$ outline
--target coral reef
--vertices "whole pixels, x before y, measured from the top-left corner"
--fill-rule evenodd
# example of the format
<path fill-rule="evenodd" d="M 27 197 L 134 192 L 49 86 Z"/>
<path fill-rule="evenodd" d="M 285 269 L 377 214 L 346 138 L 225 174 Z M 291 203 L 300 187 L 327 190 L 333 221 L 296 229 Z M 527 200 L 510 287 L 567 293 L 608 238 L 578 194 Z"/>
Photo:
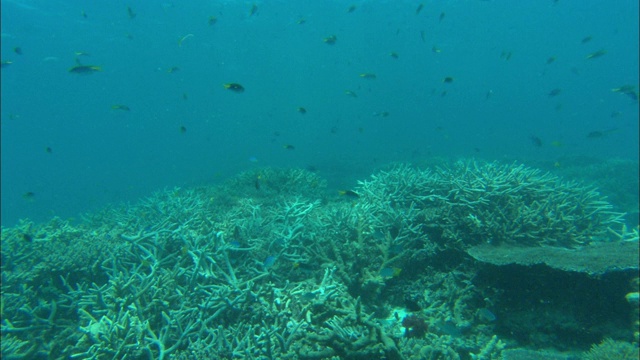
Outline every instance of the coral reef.
<path fill-rule="evenodd" d="M 25 221 L 12 228 L 2 228 L 2 358 L 65 359 L 333 359 L 498 359 L 504 347 L 519 340 L 509 339 L 505 310 L 493 315 L 504 291 L 498 284 L 479 281 L 478 272 L 488 265 L 471 258 L 465 251 L 473 246 L 489 243 L 536 247 L 543 245 L 573 248 L 604 240 L 619 241 L 608 228 L 618 224 L 620 215 L 592 188 L 577 185 L 523 166 L 489 163 L 459 162 L 424 171 L 404 164 L 376 174 L 352 190 L 358 197 L 331 196 L 319 175 L 301 169 L 260 169 L 243 173 L 221 185 L 163 190 L 134 205 L 124 205 L 85 215 L 79 224 L 55 218 L 43 225 Z M 580 320 L 568 323 L 580 327 Z"/>

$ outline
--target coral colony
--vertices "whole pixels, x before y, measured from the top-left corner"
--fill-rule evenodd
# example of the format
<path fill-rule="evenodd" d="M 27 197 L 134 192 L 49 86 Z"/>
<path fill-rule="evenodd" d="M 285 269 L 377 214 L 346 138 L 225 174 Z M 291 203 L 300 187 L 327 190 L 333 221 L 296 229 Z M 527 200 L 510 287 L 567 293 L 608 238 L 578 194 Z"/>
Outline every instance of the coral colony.
<path fill-rule="evenodd" d="M 637 252 L 623 249 L 637 249 L 638 231 L 624 227 L 621 216 L 595 189 L 520 165 L 462 161 L 423 169 L 403 164 L 376 173 L 343 196 L 328 192 L 324 179 L 306 170 L 263 169 L 246 172 L 218 186 L 163 190 L 135 205 L 123 205 L 85 216 L 78 224 L 57 218 L 41 225 L 26 221 L 2 231 L 2 358 L 9 359 L 513 359 L 539 355 L 540 348 L 581 354 L 612 351 L 620 347 L 637 354 L 638 323 L 632 319 L 637 309 Z M 612 295 L 589 308 L 584 302 L 591 301 L 587 288 Z M 562 333 L 550 333 L 554 323 L 562 323 Z M 599 245 L 612 251 L 592 252 Z"/>

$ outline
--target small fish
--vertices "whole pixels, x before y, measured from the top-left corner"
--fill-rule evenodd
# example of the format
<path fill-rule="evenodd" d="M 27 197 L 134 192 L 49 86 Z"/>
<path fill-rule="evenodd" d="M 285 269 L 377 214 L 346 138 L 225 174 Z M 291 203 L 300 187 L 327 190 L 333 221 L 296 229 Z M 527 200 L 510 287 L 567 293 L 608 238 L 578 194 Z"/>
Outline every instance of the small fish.
<path fill-rule="evenodd" d="M 307 112 L 307 110 L 303 107 L 299 107 L 298 106 L 297 111 L 302 114 L 306 114 Z"/>
<path fill-rule="evenodd" d="M 512 52 L 510 51 L 502 51 L 500 58 L 505 60 L 508 61 L 509 61 L 512 56 Z"/>
<path fill-rule="evenodd" d="M 208 21 L 208 25 L 211 26 L 215 25 L 217 22 L 217 17 L 215 16 L 209 16 Z"/>
<path fill-rule="evenodd" d="M 563 146 L 563 143 L 562 142 L 558 140 L 553 140 L 555 141 L 551 141 L 550 144 L 552 146 L 558 148 Z"/>
<path fill-rule="evenodd" d="M 90 54 L 86 52 L 80 51 L 75 51 L 74 54 L 75 55 L 78 57 L 81 56 L 90 56 Z"/>
<path fill-rule="evenodd" d="M 423 43 L 426 42 L 426 35 L 425 31 L 422 30 L 420 33 L 421 37 L 421 39 Z"/>
<path fill-rule="evenodd" d="M 439 22 L 442 22 L 445 17 L 445 13 L 443 12 L 442 12 L 439 17 Z"/>
<path fill-rule="evenodd" d="M 301 297 L 303 300 L 310 301 L 316 298 L 317 294 L 313 292 L 308 292 L 304 294 Z"/>
<path fill-rule="evenodd" d="M 241 84 L 237 83 L 228 83 L 223 85 L 225 89 L 238 93 L 241 93 L 245 91 L 245 89 Z"/>
<path fill-rule="evenodd" d="M 435 53 L 441 53 L 442 51 L 441 49 L 434 45 L 432 48 L 432 52 Z"/>
<path fill-rule="evenodd" d="M 402 245 L 396 244 L 397 245 L 392 245 L 388 250 L 389 253 L 392 254 L 400 254 L 404 251 L 404 247 Z"/>
<path fill-rule="evenodd" d="M 356 5 L 352 5 L 347 9 L 347 13 L 353 13 L 356 9 L 357 8 Z"/>
<path fill-rule="evenodd" d="M 5 68 L 11 65 L 12 63 L 13 65 L 13 62 L 8 60 L 3 60 L 0 62 L 0 66 L 1 68 Z"/>
<path fill-rule="evenodd" d="M 167 68 L 167 73 L 174 73 L 180 70 L 180 68 L 176 66 L 174 66 L 172 67 L 168 69 Z"/>
<path fill-rule="evenodd" d="M 297 20 L 296 19 L 296 24 L 301 25 L 305 23 L 306 23 L 306 19 L 302 17 L 300 18 Z"/>
<path fill-rule="evenodd" d="M 477 310 L 476 315 L 477 313 L 478 317 L 488 322 L 492 322 L 496 320 L 497 319 L 496 315 L 486 308 L 482 308 Z"/>
<path fill-rule="evenodd" d="M 21 55 L 23 54 L 21 47 L 14 47 L 13 50 L 16 54 Z"/>
<path fill-rule="evenodd" d="M 616 88 L 610 90 L 613 92 L 615 92 L 627 95 L 631 98 L 636 101 L 638 100 L 638 93 L 633 85 L 623 85 L 623 86 Z"/>
<path fill-rule="evenodd" d="M 415 11 L 415 14 L 418 15 L 421 11 L 423 9 L 424 5 L 422 2 L 421 4 L 419 4 Z"/>
<path fill-rule="evenodd" d="M 398 59 L 399 57 L 398 53 L 394 52 L 389 53 L 390 56 L 395 59 Z"/>
<path fill-rule="evenodd" d="M 137 14 L 135 14 L 131 7 L 127 6 L 127 12 L 128 16 L 130 19 L 134 19 L 135 18 Z"/>
<path fill-rule="evenodd" d="M 179 129 L 180 133 L 184 134 L 185 132 L 186 134 L 187 128 L 184 126 L 180 126 Z"/>
<path fill-rule="evenodd" d="M 90 65 L 76 65 L 68 70 L 68 72 L 76 74 L 91 74 L 93 73 L 102 71 L 102 69 L 100 66 Z"/>
<path fill-rule="evenodd" d="M 532 134 L 529 138 L 532 143 L 535 147 L 542 147 L 543 143 L 541 139 L 537 136 L 533 135 Z"/>
<path fill-rule="evenodd" d="M 178 42 L 179 47 L 181 47 L 183 42 L 187 39 L 194 36 L 193 34 L 188 34 L 184 36 L 179 39 Z"/>
<path fill-rule="evenodd" d="M 324 43 L 331 45 L 335 44 L 337 40 L 337 36 L 335 35 L 330 35 L 332 36 L 325 37 L 323 40 Z"/>
<path fill-rule="evenodd" d="M 615 118 L 619 117 L 622 113 L 620 111 L 614 110 L 616 111 L 612 111 L 610 115 L 611 118 Z"/>
<path fill-rule="evenodd" d="M 294 150 L 295 148 L 295 146 L 290 144 L 287 144 L 283 145 L 283 148 L 287 150 Z"/>
<path fill-rule="evenodd" d="M 362 73 L 358 76 L 365 79 L 376 79 L 376 75 L 372 73 Z"/>
<path fill-rule="evenodd" d="M 587 134 L 587 138 L 594 139 L 603 138 L 610 133 L 614 132 L 618 130 L 617 128 L 613 128 L 615 129 L 610 129 L 601 131 L 595 130 L 597 131 L 592 131 Z"/>
<path fill-rule="evenodd" d="M 275 256 L 268 256 L 263 262 L 263 267 L 266 269 L 272 268 L 277 259 Z"/>
<path fill-rule="evenodd" d="M 384 278 L 391 278 L 399 276 L 402 270 L 401 268 L 389 268 L 387 267 L 380 270 L 380 276 Z"/>
<path fill-rule="evenodd" d="M 258 8 L 257 4 L 254 3 L 251 8 L 249 13 L 249 17 L 250 17 L 256 14 L 258 10 Z"/>
<path fill-rule="evenodd" d="M 53 151 L 51 147 L 46 147 L 45 150 L 47 153 L 51 154 Z"/>
<path fill-rule="evenodd" d="M 117 105 L 112 105 L 111 108 L 113 110 L 117 110 L 130 111 L 130 109 L 127 105 L 119 104 L 115 104 Z"/>
<path fill-rule="evenodd" d="M 26 200 L 31 201 L 35 198 L 35 193 L 30 191 L 29 192 L 25 192 L 22 196 L 22 198 Z"/>
<path fill-rule="evenodd" d="M 261 186 L 261 181 L 260 181 L 262 177 L 260 176 L 262 175 L 258 175 L 255 179 L 254 184 L 254 186 L 256 190 L 260 190 Z"/>
<path fill-rule="evenodd" d="M 548 94 L 548 96 L 549 98 L 554 97 L 560 94 L 562 90 L 559 88 L 554 88 L 556 89 L 552 89 Z"/>
<path fill-rule="evenodd" d="M 86 19 L 88 17 L 86 12 L 83 10 L 81 12 L 81 16 Z"/>
<path fill-rule="evenodd" d="M 391 114 L 387 111 L 383 111 L 381 112 L 375 112 L 371 115 L 378 117 L 387 117 Z"/>
<path fill-rule="evenodd" d="M 359 198 L 360 196 L 358 193 L 352 190 L 339 190 L 338 193 L 341 196 L 349 197 L 354 198 Z"/>
<path fill-rule="evenodd" d="M 345 90 L 345 94 L 352 97 L 357 98 L 357 94 L 354 92 L 349 90 Z"/>
<path fill-rule="evenodd" d="M 606 54 L 607 52 L 606 50 L 602 49 L 587 55 L 586 58 L 587 59 L 593 59 L 598 58 Z"/>
<path fill-rule="evenodd" d="M 22 233 L 22 239 L 25 241 L 30 243 L 33 242 L 33 236 L 27 233 Z"/>
<path fill-rule="evenodd" d="M 591 41 L 592 39 L 592 35 L 591 37 L 590 35 L 585 37 L 581 40 L 581 44 L 585 44 Z"/>
<path fill-rule="evenodd" d="M 452 83 L 454 80 L 454 78 L 452 77 L 446 77 L 443 79 L 443 83 Z"/>
<path fill-rule="evenodd" d="M 555 56 L 552 56 L 548 58 L 546 62 L 546 64 L 550 64 L 554 62 L 555 62 L 556 58 Z"/>

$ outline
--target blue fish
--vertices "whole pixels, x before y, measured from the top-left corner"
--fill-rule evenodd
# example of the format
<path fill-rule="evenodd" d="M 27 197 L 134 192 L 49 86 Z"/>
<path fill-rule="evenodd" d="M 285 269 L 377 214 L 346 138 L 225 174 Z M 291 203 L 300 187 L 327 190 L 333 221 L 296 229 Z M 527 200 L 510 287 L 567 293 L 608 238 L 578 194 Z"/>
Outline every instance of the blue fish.
<path fill-rule="evenodd" d="M 272 267 L 275 263 L 276 261 L 276 257 L 274 256 L 269 256 L 264 260 L 263 264 L 263 268 L 268 269 Z"/>

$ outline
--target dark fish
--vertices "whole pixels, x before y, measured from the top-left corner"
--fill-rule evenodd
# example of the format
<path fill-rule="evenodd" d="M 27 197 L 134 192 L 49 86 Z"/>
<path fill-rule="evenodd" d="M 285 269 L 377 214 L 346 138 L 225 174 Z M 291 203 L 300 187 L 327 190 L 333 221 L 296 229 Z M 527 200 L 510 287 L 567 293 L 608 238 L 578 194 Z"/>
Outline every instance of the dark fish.
<path fill-rule="evenodd" d="M 556 57 L 554 56 L 552 56 L 548 58 L 546 62 L 546 64 L 550 64 L 554 62 L 556 59 Z"/>
<path fill-rule="evenodd" d="M 399 56 L 396 52 L 392 52 L 388 54 L 395 59 L 398 59 L 399 57 Z"/>
<path fill-rule="evenodd" d="M 30 243 L 33 242 L 33 236 L 27 233 L 23 233 L 22 235 L 22 239 L 25 241 Z"/>
<path fill-rule="evenodd" d="M 355 6 L 357 5 L 351 5 L 347 10 L 348 13 L 351 13 L 355 11 L 357 7 Z"/>
<path fill-rule="evenodd" d="M 442 22 L 445 17 L 445 13 L 443 12 L 442 12 L 439 17 L 439 22 Z"/>
<path fill-rule="evenodd" d="M 22 49 L 19 47 L 14 47 L 13 50 L 16 54 L 21 55 L 23 54 Z"/>
<path fill-rule="evenodd" d="M 331 45 L 335 44 L 337 40 L 337 36 L 335 35 L 330 35 L 332 36 L 325 37 L 323 40 L 324 43 Z"/>
<path fill-rule="evenodd" d="M 616 88 L 615 88 L 610 91 L 616 92 L 627 95 L 628 96 L 632 99 L 636 101 L 638 101 L 638 93 L 635 89 L 635 86 L 631 85 L 623 85 L 623 86 Z"/>
<path fill-rule="evenodd" d="M 592 40 L 592 36 L 588 36 L 584 37 L 581 41 L 581 44 L 585 44 L 591 41 Z"/>
<path fill-rule="evenodd" d="M 130 19 L 134 19 L 136 16 L 136 15 L 133 11 L 131 7 L 127 6 L 127 12 L 128 16 Z"/>
<path fill-rule="evenodd" d="M 51 147 L 46 147 L 45 150 L 47 153 L 51 154 L 53 151 Z"/>
<path fill-rule="evenodd" d="M 130 111 L 130 109 L 127 105 L 117 104 L 116 105 L 112 105 L 111 108 L 113 110 L 117 110 Z"/>
<path fill-rule="evenodd" d="M 424 6 L 425 5 L 421 3 L 421 5 L 420 3 L 415 12 L 416 16 L 417 15 L 420 13 Z"/>
<path fill-rule="evenodd" d="M 260 190 L 261 186 L 261 181 L 260 183 L 261 177 L 262 176 L 258 175 L 255 180 L 254 183 L 254 188 L 255 186 L 256 190 Z"/>
<path fill-rule="evenodd" d="M 81 16 L 86 19 L 88 17 L 85 11 L 83 9 L 81 12 Z"/>
<path fill-rule="evenodd" d="M 102 69 L 100 66 L 88 65 L 77 65 L 67 70 L 71 73 L 78 74 L 91 74 L 93 73 L 102 71 Z"/>
<path fill-rule="evenodd" d="M 33 200 L 35 197 L 35 193 L 30 191 L 28 192 L 27 192 L 22 195 L 23 199 L 28 200 Z"/>
<path fill-rule="evenodd" d="M 358 76 L 365 79 L 375 79 L 377 78 L 376 74 L 372 73 L 362 73 Z"/>
<path fill-rule="evenodd" d="M 355 198 L 359 198 L 360 196 L 358 193 L 352 190 L 339 190 L 338 192 L 340 196 L 343 196 Z"/>
<path fill-rule="evenodd" d="M 446 77 L 443 79 L 443 83 L 452 83 L 454 79 L 451 77 Z"/>
<path fill-rule="evenodd" d="M 302 114 L 306 114 L 307 112 L 307 110 L 303 107 L 299 107 L 298 106 L 297 111 Z"/>
<path fill-rule="evenodd" d="M 557 88 L 554 88 L 556 89 L 552 89 L 548 94 L 548 97 L 554 97 L 560 94 L 561 93 L 561 89 Z"/>
<path fill-rule="evenodd" d="M 249 13 L 249 17 L 250 17 L 256 14 L 258 10 L 258 8 L 257 4 L 254 3 L 251 8 Z"/>
<path fill-rule="evenodd" d="M 534 135 L 531 135 L 529 138 L 534 146 L 538 147 L 542 147 L 543 143 L 541 139 L 538 137 Z"/>
<path fill-rule="evenodd" d="M 215 25 L 217 21 L 217 17 L 215 16 L 209 16 L 208 21 L 208 25 L 211 26 Z"/>
<path fill-rule="evenodd" d="M 295 148 L 296 147 L 290 144 L 286 144 L 282 146 L 284 147 L 282 148 L 289 150 L 294 150 Z"/>
<path fill-rule="evenodd" d="M 182 134 L 186 133 L 187 129 L 185 126 L 180 126 L 179 130 Z"/>
<path fill-rule="evenodd" d="M 167 73 L 174 73 L 180 70 L 180 68 L 176 66 L 174 66 L 170 68 L 167 71 Z"/>
<path fill-rule="evenodd" d="M 609 134 L 618 130 L 617 128 L 613 128 L 613 129 L 604 130 L 600 131 L 598 130 L 589 132 L 587 135 L 587 138 L 593 139 L 602 138 Z"/>
<path fill-rule="evenodd" d="M 10 65 L 14 63 L 13 62 L 8 60 L 2 60 L 0 64 L 0 67 L 3 68 L 10 66 Z"/>
<path fill-rule="evenodd" d="M 225 89 L 227 89 L 237 93 L 241 93 L 245 91 L 244 87 L 240 84 L 236 83 L 228 83 L 223 85 Z"/>

